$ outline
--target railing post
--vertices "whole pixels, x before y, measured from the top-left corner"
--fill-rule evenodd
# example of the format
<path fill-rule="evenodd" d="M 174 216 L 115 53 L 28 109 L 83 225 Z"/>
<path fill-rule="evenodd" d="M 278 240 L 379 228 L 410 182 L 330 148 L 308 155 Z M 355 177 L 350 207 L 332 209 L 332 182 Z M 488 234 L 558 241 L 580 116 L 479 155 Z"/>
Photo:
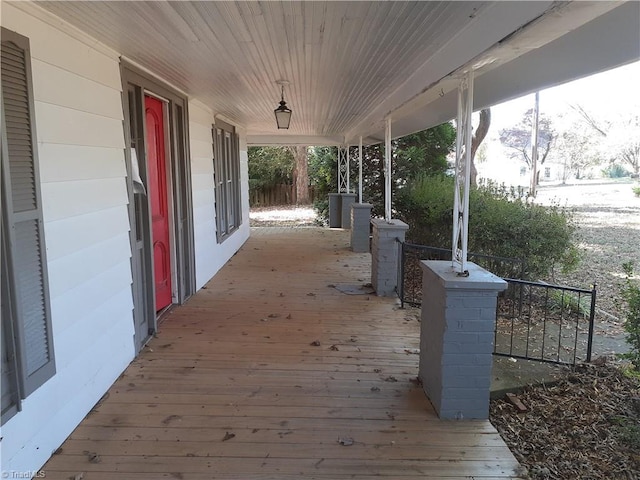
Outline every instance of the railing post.
<path fill-rule="evenodd" d="M 587 356 L 586 361 L 591 362 L 593 342 L 594 327 L 595 319 L 596 296 L 597 284 L 594 282 L 591 294 L 591 303 L 589 323 L 589 328 L 587 348 Z"/>
<path fill-rule="evenodd" d="M 404 293 L 405 266 L 405 242 L 399 239 L 396 240 L 400 243 L 400 247 L 398 250 L 399 255 L 398 264 L 398 277 L 396 289 L 399 297 L 401 301 L 401 308 L 404 309 L 404 302 L 405 298 Z"/>

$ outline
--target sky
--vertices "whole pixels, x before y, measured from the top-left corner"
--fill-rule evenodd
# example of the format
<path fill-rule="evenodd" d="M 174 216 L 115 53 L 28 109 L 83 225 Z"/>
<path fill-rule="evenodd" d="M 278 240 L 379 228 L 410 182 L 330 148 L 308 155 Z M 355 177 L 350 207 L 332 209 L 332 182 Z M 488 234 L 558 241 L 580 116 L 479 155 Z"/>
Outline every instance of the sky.
<path fill-rule="evenodd" d="M 640 114 L 640 62 L 631 64 L 541 91 L 539 105 L 541 115 L 547 116 L 556 130 L 568 130 L 578 117 L 570 105 L 579 105 L 595 119 L 604 119 L 629 118 L 630 113 Z M 520 98 L 491 107 L 491 123 L 487 137 L 484 143 L 488 162 L 478 165 L 479 175 L 499 183 L 528 185 L 528 176 L 522 176 L 520 169 L 525 163 L 509 161 L 509 151 L 499 141 L 499 130 L 512 127 L 518 124 L 526 111 L 534 107 L 534 93 Z"/>
<path fill-rule="evenodd" d="M 540 112 L 552 117 L 556 117 L 572 109 L 570 105 L 578 104 L 594 115 L 608 115 L 616 111 L 640 111 L 640 61 L 631 64 L 545 90 L 540 92 Z M 531 94 L 514 100 L 497 105 L 492 108 L 492 122 L 490 132 L 495 133 L 499 130 L 517 124 L 525 111 L 533 107 L 535 95 Z"/>

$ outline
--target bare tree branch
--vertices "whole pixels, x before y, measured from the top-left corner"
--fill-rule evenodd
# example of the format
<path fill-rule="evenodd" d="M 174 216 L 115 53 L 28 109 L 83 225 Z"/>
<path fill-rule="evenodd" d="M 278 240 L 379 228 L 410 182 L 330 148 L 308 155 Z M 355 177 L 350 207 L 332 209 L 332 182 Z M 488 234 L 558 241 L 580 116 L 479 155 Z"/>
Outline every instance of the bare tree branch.
<path fill-rule="evenodd" d="M 587 124 L 589 126 L 595 130 L 604 137 L 607 137 L 607 133 L 589 113 L 580 105 L 576 104 L 577 105 L 570 105 L 571 108 L 578 113 Z"/>

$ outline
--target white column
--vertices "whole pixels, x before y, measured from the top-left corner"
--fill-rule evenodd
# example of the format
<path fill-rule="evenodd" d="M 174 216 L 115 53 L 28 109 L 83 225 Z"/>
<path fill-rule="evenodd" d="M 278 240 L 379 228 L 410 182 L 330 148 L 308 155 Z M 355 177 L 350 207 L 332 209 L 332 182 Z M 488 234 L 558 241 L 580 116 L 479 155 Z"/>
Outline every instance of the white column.
<path fill-rule="evenodd" d="M 341 145 L 338 149 L 338 193 L 348 193 L 348 163 L 347 156 L 348 158 L 347 150 Z"/>
<path fill-rule="evenodd" d="M 530 195 L 535 198 L 537 191 L 537 180 L 538 144 L 539 116 L 539 92 L 535 92 L 535 99 L 532 122 L 531 144 L 532 148 L 531 157 L 532 170 L 531 175 L 532 175 L 530 187 Z"/>
<path fill-rule="evenodd" d="M 453 242 L 452 253 L 453 265 L 458 268 L 458 275 L 463 276 L 468 275 L 467 266 L 468 224 L 471 154 L 472 132 L 473 92 L 473 71 L 469 71 L 461 81 L 458 90 L 458 104 L 455 171 L 455 189 L 453 219 Z"/>
<path fill-rule="evenodd" d="M 391 202 L 392 198 L 391 185 L 391 174 L 392 170 L 391 165 L 391 118 L 386 118 L 385 139 L 385 213 L 385 220 L 390 223 L 391 219 Z"/>
<path fill-rule="evenodd" d="M 358 180 L 359 190 L 358 203 L 362 203 L 363 180 L 363 162 L 362 151 L 363 147 L 362 140 L 362 136 L 360 136 L 359 139 L 359 147 L 358 151 L 359 161 L 359 182 Z"/>
<path fill-rule="evenodd" d="M 346 193 L 350 193 L 351 192 L 350 185 L 350 145 L 347 145 L 346 150 Z"/>

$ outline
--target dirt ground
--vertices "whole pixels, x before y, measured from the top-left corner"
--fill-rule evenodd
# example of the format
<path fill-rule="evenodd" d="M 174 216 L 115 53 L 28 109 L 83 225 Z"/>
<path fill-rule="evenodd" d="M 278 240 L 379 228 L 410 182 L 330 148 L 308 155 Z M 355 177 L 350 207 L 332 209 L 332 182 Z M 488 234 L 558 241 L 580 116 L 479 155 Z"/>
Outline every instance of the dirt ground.
<path fill-rule="evenodd" d="M 296 227 L 317 226 L 317 215 L 311 205 L 286 205 L 274 207 L 257 207 L 251 208 L 250 215 L 250 225 L 253 227 L 267 227 L 271 226 Z"/>
<path fill-rule="evenodd" d="M 582 255 L 581 262 L 576 270 L 568 274 L 556 273 L 555 282 L 573 287 L 590 288 L 593 283 L 597 283 L 596 322 L 596 335 L 605 343 L 599 354 L 608 354 L 617 352 L 616 343 L 623 335 L 624 310 L 625 306 L 620 294 L 625 278 L 622 267 L 623 262 L 634 261 L 636 271 L 640 271 L 640 198 L 634 195 L 632 190 L 633 182 L 628 181 L 603 183 L 586 181 L 578 184 L 568 185 L 542 186 L 539 191 L 537 201 L 543 204 L 557 203 L 570 207 L 575 213 L 575 218 L 578 228 L 576 233 Z"/>

